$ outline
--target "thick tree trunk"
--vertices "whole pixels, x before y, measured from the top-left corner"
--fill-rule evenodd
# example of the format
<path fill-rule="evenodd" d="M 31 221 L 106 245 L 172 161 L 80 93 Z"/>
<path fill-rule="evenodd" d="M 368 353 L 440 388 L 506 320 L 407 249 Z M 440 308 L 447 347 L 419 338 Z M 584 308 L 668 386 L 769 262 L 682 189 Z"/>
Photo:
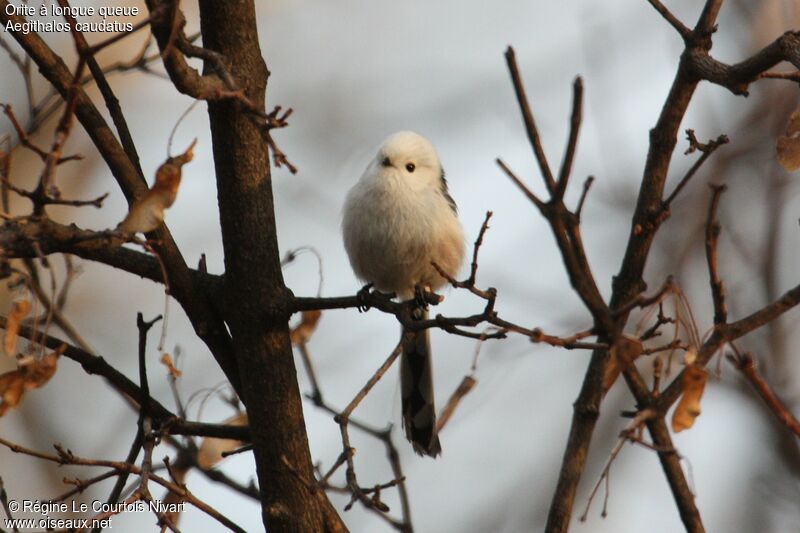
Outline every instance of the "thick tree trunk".
<path fill-rule="evenodd" d="M 308 490 L 314 479 L 288 327 L 288 293 L 282 278 L 274 214 L 268 148 L 254 122 L 232 102 L 216 102 L 209 105 L 225 262 L 225 305 L 227 322 L 231 331 L 253 438 L 257 471 L 262 497 L 263 521 L 269 532 L 294 532 L 341 531 L 345 530 L 323 492 Z M 200 2 L 203 45 L 222 54 L 229 60 L 232 73 L 253 102 L 264 102 L 268 71 L 259 50 L 253 0 L 205 0 Z"/>

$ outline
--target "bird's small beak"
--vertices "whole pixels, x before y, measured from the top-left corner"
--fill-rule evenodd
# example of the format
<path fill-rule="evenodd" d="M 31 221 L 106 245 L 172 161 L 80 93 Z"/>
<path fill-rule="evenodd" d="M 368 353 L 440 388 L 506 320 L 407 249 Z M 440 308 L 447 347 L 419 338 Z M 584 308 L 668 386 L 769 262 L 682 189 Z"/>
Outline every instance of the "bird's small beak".
<path fill-rule="evenodd" d="M 384 157 L 381 161 L 381 166 L 385 167 L 389 167 L 392 166 L 390 159 L 388 157 Z"/>

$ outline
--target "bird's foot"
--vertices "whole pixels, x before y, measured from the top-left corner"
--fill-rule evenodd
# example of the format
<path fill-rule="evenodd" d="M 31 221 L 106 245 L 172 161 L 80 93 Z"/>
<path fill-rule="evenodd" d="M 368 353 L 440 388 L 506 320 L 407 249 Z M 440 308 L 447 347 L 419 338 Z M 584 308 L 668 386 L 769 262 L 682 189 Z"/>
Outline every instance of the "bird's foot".
<path fill-rule="evenodd" d="M 424 310 L 428 310 L 429 299 L 433 294 L 429 286 L 425 285 L 415 285 L 415 294 L 414 301 L 417 308 Z"/>
<path fill-rule="evenodd" d="M 359 303 L 357 309 L 361 312 L 365 312 L 369 310 L 370 306 L 368 302 L 368 298 L 370 294 L 370 291 L 374 284 L 372 283 L 368 283 L 357 292 L 356 296 Z"/>

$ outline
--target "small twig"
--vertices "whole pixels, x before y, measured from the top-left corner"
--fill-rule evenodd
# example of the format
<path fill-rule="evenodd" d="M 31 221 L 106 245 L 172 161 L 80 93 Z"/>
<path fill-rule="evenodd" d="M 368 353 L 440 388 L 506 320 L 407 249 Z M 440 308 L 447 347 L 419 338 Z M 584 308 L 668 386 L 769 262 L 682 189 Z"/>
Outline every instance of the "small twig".
<path fill-rule="evenodd" d="M 554 198 L 563 199 L 564 195 L 569 179 L 575 154 L 582 117 L 583 85 L 581 76 L 579 76 L 575 78 L 573 85 L 573 105 L 570 123 L 570 128 L 567 146 L 565 153 L 563 162 L 560 170 Z"/>
<path fill-rule="evenodd" d="M 304 366 L 312 388 L 312 392 L 310 397 L 315 404 L 318 405 L 322 402 L 322 395 L 313 365 L 305 343 L 301 341 L 298 346 Z"/>
<path fill-rule="evenodd" d="M 2 477 L 0 477 L 0 502 L 9 521 L 12 525 L 14 533 L 18 533 L 19 529 L 17 528 L 16 524 L 13 520 L 13 516 L 9 507 L 8 497 L 3 481 Z"/>
<path fill-rule="evenodd" d="M 149 35 L 144 41 L 138 52 L 130 59 L 126 61 L 118 61 L 109 65 L 105 66 L 102 70 L 105 75 L 137 69 L 147 72 L 149 71 L 147 64 L 161 57 L 158 53 L 147 56 L 147 52 L 151 45 L 152 41 L 152 35 Z M 94 79 L 92 75 L 88 73 L 80 82 L 85 85 Z"/>
<path fill-rule="evenodd" d="M 714 328 L 711 334 L 699 348 L 697 354 L 696 365 L 706 365 L 715 354 L 725 345 L 745 335 L 778 318 L 788 311 L 796 308 L 800 301 L 800 285 L 797 285 L 784 293 L 773 301 L 737 321 L 726 323 Z M 682 392 L 682 386 L 683 372 L 681 372 L 662 393 L 657 406 L 664 413 L 679 398 Z"/>
<path fill-rule="evenodd" d="M 392 365 L 402 351 L 402 340 L 395 348 L 384 362 L 376 371 L 348 405 L 336 418 L 337 423 L 347 423 L 349 417 L 352 412 Z"/>
<path fill-rule="evenodd" d="M 705 162 L 713 153 L 719 147 L 729 142 L 727 135 L 721 135 L 715 140 L 711 140 L 706 143 L 700 143 L 696 138 L 692 129 L 686 131 L 690 145 L 685 154 L 689 154 L 699 150 L 703 155 L 695 162 L 676 187 L 663 203 L 663 210 L 668 210 L 672 202 Z"/>
<path fill-rule="evenodd" d="M 183 35 L 179 34 L 174 42 L 178 49 L 189 57 L 201 58 L 213 67 L 214 72 L 226 88 L 219 87 L 215 90 L 203 90 L 199 88 L 189 91 L 193 97 L 210 101 L 228 99 L 236 101 L 247 112 L 249 116 L 259 128 L 265 141 L 271 150 L 275 167 L 285 166 L 292 174 L 296 174 L 298 169 L 290 162 L 284 152 L 278 147 L 271 134 L 271 130 L 286 127 L 293 110 L 290 108 L 282 112 L 281 106 L 276 106 L 271 112 L 266 113 L 263 106 L 250 100 L 242 90 L 228 68 L 226 58 L 217 52 L 190 43 Z M 169 45 L 162 46 L 162 55 L 166 56 L 171 52 L 170 48 L 171 40 Z M 170 68 L 169 63 L 165 61 L 165 65 Z"/>
<path fill-rule="evenodd" d="M 57 297 L 54 302 L 56 311 L 63 312 L 66 304 L 68 294 L 73 282 L 81 272 L 81 268 L 75 266 L 71 255 L 62 254 L 65 270 L 65 278 L 60 289 Z"/>
<path fill-rule="evenodd" d="M 392 425 L 385 429 L 375 428 L 348 416 L 347 423 L 369 435 L 383 442 L 394 477 L 395 486 L 397 487 L 402 510 L 402 520 L 400 521 L 391 518 L 375 506 L 368 508 L 379 514 L 397 529 L 405 533 L 413 533 L 410 506 L 407 490 L 398 451 L 392 440 L 391 434 Z M 326 403 L 316 378 L 312 360 L 305 344 L 300 344 L 301 353 L 312 387 L 312 392 L 306 395 L 318 407 L 335 416 L 340 415 L 338 411 Z M 329 482 L 330 477 L 343 465 L 347 463 L 349 452 L 345 447 L 338 458 L 325 474 L 320 473 L 318 483 L 322 488 L 334 490 L 334 488 Z M 348 485 L 345 490 L 353 496 L 352 488 Z M 364 493 L 369 492 L 364 488 Z"/>
<path fill-rule="evenodd" d="M 787 80 L 796 82 L 800 83 L 800 71 L 786 72 L 778 72 L 766 71 L 768 72 L 763 72 L 758 75 L 756 79 L 774 79 Z"/>
<path fill-rule="evenodd" d="M 154 21 L 162 17 L 168 6 L 165 3 L 158 6 L 144 19 L 138 22 L 129 30 L 118 33 L 92 46 L 86 46 L 86 42 L 82 37 L 82 33 L 76 29 L 76 20 L 72 17 L 67 0 L 57 0 L 64 10 L 64 18 L 68 21 L 75 40 L 80 43 L 78 47 L 83 57 L 93 56 L 105 48 L 131 35 L 148 26 Z"/>
<path fill-rule="evenodd" d="M 493 213 L 492 211 L 487 211 L 478 235 L 474 243 L 472 260 L 470 270 L 470 274 L 465 283 L 474 286 L 478 267 L 478 254 L 483 241 L 484 236 L 489 227 L 488 225 Z"/>
<path fill-rule="evenodd" d="M 613 331 L 615 327 L 611 314 L 604 298 L 600 292 L 590 266 L 583 244 L 578 217 L 565 206 L 563 198 L 576 145 L 581 112 L 582 85 L 580 79 L 576 80 L 570 136 L 561 175 L 564 179 L 555 184 L 547 164 L 524 91 L 514 56 L 513 48 L 509 47 L 506 53 L 508 66 L 532 146 L 550 194 L 550 199 L 546 203 L 539 199 L 500 159 L 495 160 L 507 175 L 534 204 L 549 224 L 559 250 L 572 287 L 590 312 L 597 326 L 604 331 Z"/>
<path fill-rule="evenodd" d="M 660 387 L 663 368 L 663 362 L 660 356 L 654 358 L 653 363 L 653 383 L 652 390 L 653 396 L 657 398 L 660 393 Z"/>
<path fill-rule="evenodd" d="M 666 344 L 652 348 L 647 348 L 642 351 L 641 355 L 651 355 L 657 353 L 663 352 L 663 351 L 679 349 L 688 350 L 689 346 L 682 344 L 680 340 L 676 339 Z"/>
<path fill-rule="evenodd" d="M 447 423 L 463 398 L 472 390 L 478 381 L 473 377 L 469 375 L 463 378 L 461 382 L 452 394 L 438 416 L 435 433 L 439 434 Z"/>
<path fill-rule="evenodd" d="M 221 452 L 221 456 L 225 458 L 242 453 L 254 450 L 254 444 L 246 444 L 246 445 L 239 447 L 235 449 Z"/>
<path fill-rule="evenodd" d="M 576 208 L 575 213 L 576 217 L 579 223 L 580 221 L 583 207 L 589 191 L 595 179 L 594 176 L 588 176 L 584 183 L 582 193 Z"/>
<path fill-rule="evenodd" d="M 556 190 L 556 184 L 545 155 L 541 144 L 541 140 L 531 111 L 517 63 L 514 48 L 509 46 L 505 52 L 505 56 L 517 99 L 523 118 L 528 138 L 534 150 L 534 154 L 539 166 L 548 191 L 553 195 Z"/>
<path fill-rule="evenodd" d="M 656 412 L 651 409 L 646 409 L 636 413 L 633 419 L 625 429 L 620 432 L 619 439 L 617 443 L 612 450 L 604 468 L 589 497 L 584 512 L 579 519 L 582 523 L 586 521 L 593 500 L 603 481 L 608 481 L 611 466 L 626 442 L 643 442 L 635 436 L 636 432 L 640 430 L 646 421 L 656 416 Z M 607 507 L 609 486 L 606 482 L 606 496 L 602 516 L 605 517 L 607 513 Z"/>
<path fill-rule="evenodd" d="M 141 397 L 137 399 L 141 410 L 140 414 L 143 418 L 148 415 L 149 385 L 147 377 L 146 362 L 146 342 L 147 334 L 154 324 L 161 320 L 162 316 L 160 315 L 149 321 L 144 321 L 142 313 L 140 311 L 137 315 L 137 326 L 139 333 L 138 356 L 139 368 L 140 390 Z"/>
<path fill-rule="evenodd" d="M 45 205 L 61 205 L 77 207 L 90 206 L 97 208 L 102 208 L 104 200 L 108 197 L 109 193 L 105 193 L 95 198 L 87 200 L 77 200 L 65 199 L 58 197 L 53 197 L 42 194 L 38 187 L 35 191 L 30 191 L 14 185 L 4 176 L 0 176 L 0 181 L 2 181 L 3 185 L 20 196 L 27 198 L 36 205 L 44 206 Z"/>
<path fill-rule="evenodd" d="M 282 259 L 281 262 L 281 266 L 283 267 L 292 262 L 302 253 L 307 252 L 313 254 L 317 261 L 318 273 L 318 278 L 317 297 L 321 296 L 324 280 L 323 263 L 322 256 L 318 250 L 312 246 L 301 246 L 301 247 L 288 251 Z"/>
<path fill-rule="evenodd" d="M 187 439 L 187 444 L 183 445 L 174 438 L 167 435 L 162 439 L 177 451 L 177 456 L 173 464 L 170 464 L 169 469 L 173 478 L 177 473 L 171 472 L 184 466 L 195 468 L 210 480 L 225 486 L 232 490 L 253 500 L 260 501 L 260 493 L 258 489 L 252 481 L 247 486 L 231 478 L 215 467 L 208 468 L 200 465 L 197 460 L 197 454 L 198 450 L 191 439 Z"/>
<path fill-rule="evenodd" d="M 91 522 L 100 524 L 104 523 L 106 519 L 119 514 L 128 506 L 142 500 L 140 492 L 135 492 L 123 501 L 124 505 L 116 506 L 112 506 L 108 511 L 102 512 L 92 517 Z M 92 533 L 103 530 L 99 526 L 92 530 Z M 82 530 L 78 530 L 78 532 L 82 532 Z"/>
<path fill-rule="evenodd" d="M 171 53 L 176 44 L 176 42 L 181 35 L 182 25 L 181 17 L 179 17 L 178 2 L 172 5 L 165 3 L 158 7 L 164 6 L 168 6 L 170 19 L 170 33 L 165 45 L 162 50 L 161 57 L 166 60 Z"/>
<path fill-rule="evenodd" d="M 367 292 L 359 296 L 313 298 L 303 297 L 295 297 L 292 303 L 292 310 L 299 311 L 356 308 L 367 306 L 395 316 L 401 324 L 409 330 L 416 331 L 432 328 L 439 328 L 460 336 L 483 340 L 504 338 L 507 332 L 513 332 L 528 337 L 534 342 L 542 342 L 569 349 L 601 349 L 609 347 L 604 343 L 594 343 L 576 342 L 572 337 L 564 339 L 545 334 L 538 328 L 527 328 L 499 317 L 494 310 L 496 295 L 495 289 L 491 288 L 484 290 L 473 288 L 472 292 L 486 299 L 486 305 L 482 313 L 463 317 L 446 317 L 439 315 L 427 320 L 410 320 L 411 304 L 392 301 L 391 297 L 376 291 Z M 463 331 L 460 327 L 477 327 L 483 323 L 488 323 L 500 329 L 490 333 Z M 440 270 L 440 275 L 452 282 L 459 283 L 446 273 Z M 434 304 L 438 303 L 433 297 L 429 303 Z"/>
<path fill-rule="evenodd" d="M 0 104 L 0 106 L 12 124 L 22 145 L 37 154 L 42 161 L 46 161 L 48 157 L 48 152 L 32 143 L 26 131 L 20 124 L 10 104 Z M 57 160 L 57 164 L 59 164 L 70 161 L 83 159 L 81 155 L 73 155 L 72 156 L 62 157 Z"/>
<path fill-rule="evenodd" d="M 153 469 L 152 460 L 152 455 L 156 442 L 156 435 L 152 427 L 152 422 L 149 416 L 145 416 L 140 425 L 141 430 L 143 434 L 143 455 L 139 485 L 137 492 L 146 503 L 150 504 L 150 508 L 157 518 L 160 526 L 168 528 L 175 533 L 181 532 L 168 516 L 153 506 L 153 499 L 149 489 L 148 483 L 151 477 Z"/>
<path fill-rule="evenodd" d="M 118 501 L 124 489 L 130 474 L 129 472 L 118 472 L 118 477 L 106 501 L 107 504 L 112 505 Z M 143 440 L 141 431 L 137 424 L 137 429 L 129 451 L 126 457 L 125 462 L 129 464 L 133 464 L 138 456 L 141 449 Z M 100 533 L 103 528 L 98 525 L 93 529 L 91 533 Z"/>
<path fill-rule="evenodd" d="M 50 349 L 63 349 L 63 355 L 81 365 L 87 374 L 96 374 L 105 378 L 112 387 L 124 397 L 134 399 L 138 403 L 142 395 L 139 387 L 124 375 L 108 363 L 105 358 L 94 355 L 52 336 L 46 335 L 41 338 L 41 342 Z M 248 441 L 250 437 L 249 428 L 241 426 L 233 426 L 221 424 L 211 424 L 182 420 L 177 417 L 157 401 L 150 397 L 148 401 L 148 409 L 151 415 L 159 421 L 163 426 L 162 430 L 167 430 L 174 435 L 209 436 L 213 437 Z M 29 326 L 22 325 L 19 330 L 19 337 L 29 339 L 41 336 Z M 6 329 L 9 320 L 0 314 L 0 329 Z"/>
<path fill-rule="evenodd" d="M 478 254 L 483 241 L 484 236 L 488 228 L 488 224 L 493 214 L 491 211 L 487 211 L 486 215 L 474 244 L 470 272 L 468 278 L 463 281 L 458 281 L 442 269 L 436 262 L 432 262 L 432 265 L 443 278 L 447 279 L 450 284 L 456 288 L 465 288 L 474 294 L 486 300 L 492 300 L 496 297 L 496 293 L 492 287 L 486 290 L 478 289 L 475 284 L 478 267 Z"/>
<path fill-rule="evenodd" d="M 473 355 L 472 362 L 470 369 L 473 374 L 477 371 L 478 359 L 482 348 L 485 341 L 488 336 L 492 331 L 496 331 L 497 327 L 490 327 L 483 331 L 484 336 L 477 341 Z"/>
<path fill-rule="evenodd" d="M 160 338 L 157 350 L 162 351 L 166 341 L 168 320 L 169 316 L 169 305 L 171 290 L 166 264 L 161 256 L 149 240 L 143 241 L 134 238 L 134 242 L 136 242 L 153 255 L 158 261 L 163 280 L 165 297 L 163 319 Z"/>
<path fill-rule="evenodd" d="M 0 137 L 0 206 L 2 209 L 2 217 L 10 215 L 10 207 L 9 190 L 6 184 L 9 183 L 11 171 L 11 138 L 7 133 Z"/>
<path fill-rule="evenodd" d="M 348 428 L 349 419 L 350 415 L 372 388 L 380 379 L 399 356 L 406 338 L 403 338 L 386 360 L 370 378 L 364 386 L 343 411 L 335 416 L 334 420 L 339 424 L 342 439 L 343 451 L 346 466 L 345 477 L 352 496 L 351 503 L 345 508 L 347 509 L 351 506 L 354 500 L 358 500 L 368 508 L 377 510 L 379 515 L 399 529 L 405 530 L 404 525 L 385 514 L 390 509 L 379 498 L 375 497 L 370 498 L 364 490 L 358 484 L 353 460 L 354 450 L 351 445 Z"/>
<path fill-rule="evenodd" d="M 728 360 L 742 373 L 755 389 L 758 394 L 780 422 L 784 425 L 798 437 L 800 438 L 800 423 L 790 411 L 771 389 L 769 385 L 758 372 L 753 358 L 751 354 L 746 352 L 727 356 Z"/>
<path fill-rule="evenodd" d="M 86 489 L 95 484 L 110 478 L 120 476 L 119 472 L 112 470 L 89 479 L 83 480 L 78 478 L 70 479 L 66 478 L 62 479 L 63 483 L 76 487 L 56 497 L 49 500 L 56 502 L 63 501 L 77 494 L 83 493 Z"/>
<path fill-rule="evenodd" d="M 712 193 L 706 225 L 705 238 L 705 247 L 712 295 L 714 307 L 714 322 L 715 326 L 721 325 L 727 323 L 727 308 L 725 300 L 725 288 L 718 271 L 718 265 L 717 244 L 721 229 L 719 222 L 716 219 L 717 212 L 721 195 L 726 189 L 726 185 L 715 185 L 711 184 Z"/>
<path fill-rule="evenodd" d="M 177 377 L 178 379 L 180 371 L 174 372 L 173 368 L 177 369 L 180 365 L 182 353 L 180 346 L 176 346 L 174 352 L 174 366 L 169 368 L 168 367 L 167 377 L 176 407 L 178 415 L 182 418 L 187 418 L 186 410 L 179 391 Z M 161 362 L 164 363 L 166 358 L 168 358 L 168 354 L 164 353 L 161 358 Z"/>
<path fill-rule="evenodd" d="M 655 323 L 649 328 L 642 333 L 639 337 L 641 341 L 644 341 L 660 335 L 659 329 L 662 325 L 675 323 L 675 319 L 671 317 L 664 315 L 663 310 L 663 302 L 659 302 L 658 312 Z"/>
<path fill-rule="evenodd" d="M 139 333 L 138 356 L 141 397 L 139 401 L 139 410 L 138 430 L 141 435 L 141 446 L 143 453 L 139 487 L 137 491 L 146 502 L 151 503 L 153 499 L 150 493 L 148 484 L 152 471 L 152 455 L 156 442 L 156 435 L 153 429 L 153 422 L 148 410 L 149 386 L 146 365 L 146 344 L 147 334 L 154 324 L 163 318 L 160 315 L 149 321 L 144 321 L 141 311 L 137 315 L 137 326 Z M 166 515 L 150 506 L 159 521 L 159 525 L 166 525 L 172 532 L 179 533 L 179 531 Z"/>
<path fill-rule="evenodd" d="M 171 150 L 175 134 L 183 121 L 196 106 L 201 100 L 194 100 L 187 108 L 179 117 L 173 126 L 172 130 L 170 132 L 167 143 L 167 150 L 166 157 L 169 158 L 173 157 L 172 150 Z"/>
<path fill-rule="evenodd" d="M 545 203 L 533 193 L 511 169 L 500 158 L 496 158 L 496 162 L 503 171 L 525 195 L 540 211 L 543 211 L 545 207 Z"/>
<path fill-rule="evenodd" d="M 24 61 L 12 48 L 4 39 L 0 38 L 0 46 L 7 54 L 12 61 L 17 67 L 20 71 L 24 77 L 27 73 L 27 69 Z"/>
<path fill-rule="evenodd" d="M 650 296 L 647 296 L 640 294 L 630 301 L 617 309 L 615 309 L 613 313 L 616 318 L 625 314 L 637 307 L 647 307 L 661 301 L 665 296 L 665 295 L 674 291 L 675 289 L 675 283 L 673 278 L 670 274 L 664 282 L 659 290 L 654 294 Z"/>
<path fill-rule="evenodd" d="M 580 343 L 579 340 L 596 335 L 594 328 L 578 332 L 568 337 L 558 337 L 544 333 L 540 328 L 534 328 L 531 332 L 530 337 L 532 342 L 543 342 L 552 346 L 558 346 L 570 349 L 576 348 L 593 349 L 607 349 L 608 345 L 601 343 Z"/>
<path fill-rule="evenodd" d="M 14 453 L 18 453 L 62 465 L 68 465 L 99 467 L 109 468 L 121 472 L 127 472 L 134 475 L 142 475 L 142 469 L 133 464 L 126 462 L 83 458 L 75 455 L 70 451 L 57 444 L 53 446 L 58 451 L 56 455 L 40 452 L 17 444 L 0 437 L 0 444 Z M 209 505 L 196 497 L 189 490 L 151 472 L 149 479 L 181 497 L 187 502 L 236 533 L 247 533 L 243 529 Z"/>
<path fill-rule="evenodd" d="M 647 0 L 659 13 L 680 35 L 686 42 L 692 38 L 692 30 L 687 27 L 658 0 Z"/>

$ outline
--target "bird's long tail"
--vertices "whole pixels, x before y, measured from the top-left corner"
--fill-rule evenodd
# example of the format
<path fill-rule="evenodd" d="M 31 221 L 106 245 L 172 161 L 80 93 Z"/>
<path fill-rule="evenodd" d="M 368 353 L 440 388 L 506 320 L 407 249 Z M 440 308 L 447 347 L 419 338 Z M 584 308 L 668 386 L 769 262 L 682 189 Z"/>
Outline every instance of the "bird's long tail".
<path fill-rule="evenodd" d="M 415 331 L 403 329 L 403 351 L 401 359 L 401 370 L 402 418 L 406 436 L 418 454 L 435 457 L 441 453 L 440 443 L 436 430 L 436 420 L 430 351 L 429 330 Z M 423 320 L 428 318 L 427 311 L 420 311 L 419 319 Z"/>

